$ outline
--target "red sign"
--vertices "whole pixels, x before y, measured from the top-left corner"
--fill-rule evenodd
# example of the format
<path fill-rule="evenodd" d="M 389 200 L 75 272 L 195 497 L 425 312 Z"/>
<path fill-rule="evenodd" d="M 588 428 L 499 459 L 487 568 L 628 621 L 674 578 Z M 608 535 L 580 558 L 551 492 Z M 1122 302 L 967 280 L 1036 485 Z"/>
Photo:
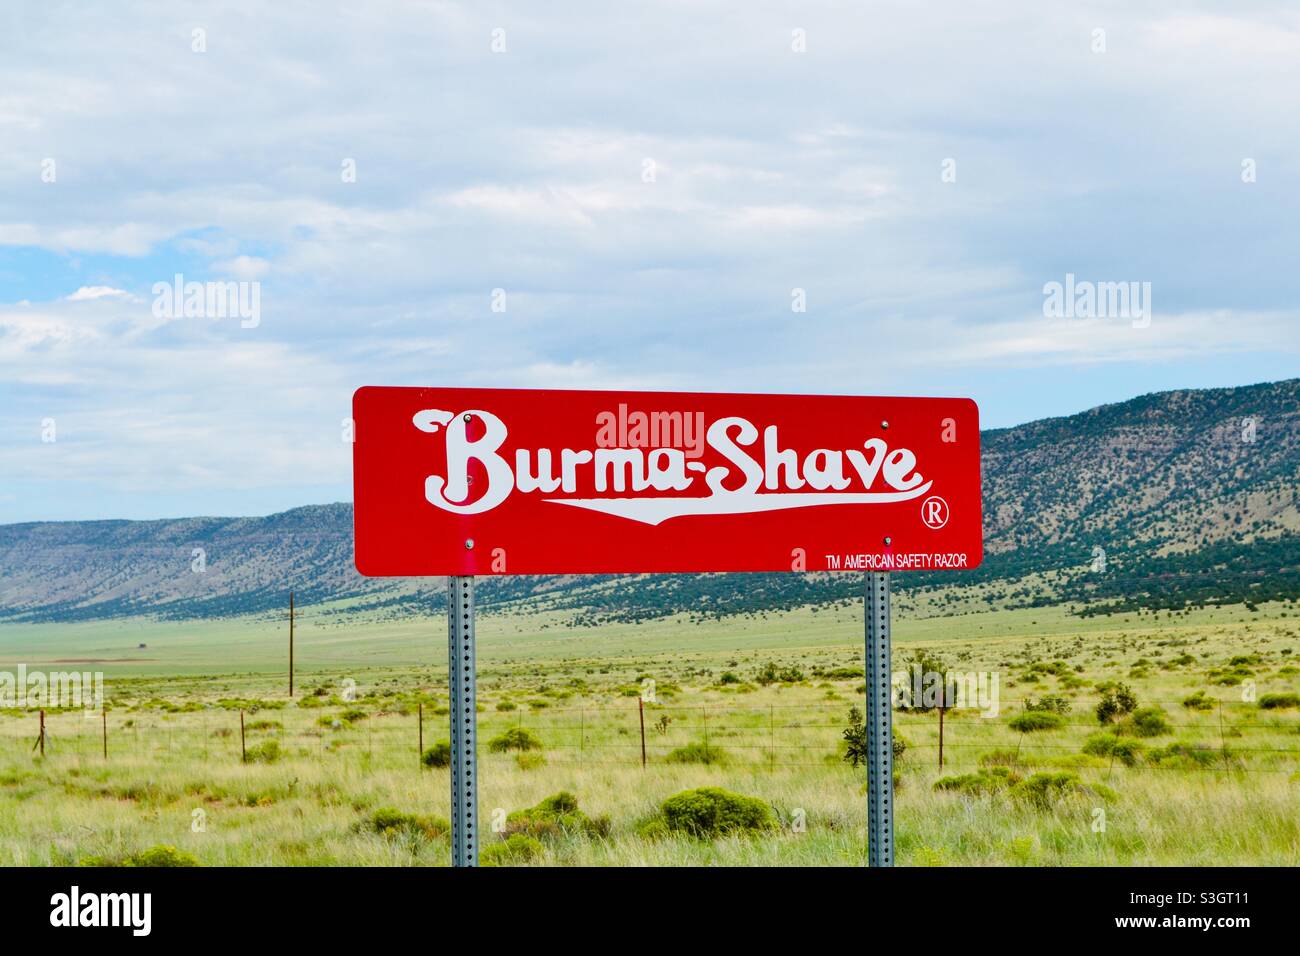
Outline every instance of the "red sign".
<path fill-rule="evenodd" d="M 738 394 L 363 387 L 354 394 L 355 561 L 360 573 L 374 576 L 751 571 L 899 571 L 973 568 L 982 560 L 978 407 L 968 399 L 801 396 Z"/>

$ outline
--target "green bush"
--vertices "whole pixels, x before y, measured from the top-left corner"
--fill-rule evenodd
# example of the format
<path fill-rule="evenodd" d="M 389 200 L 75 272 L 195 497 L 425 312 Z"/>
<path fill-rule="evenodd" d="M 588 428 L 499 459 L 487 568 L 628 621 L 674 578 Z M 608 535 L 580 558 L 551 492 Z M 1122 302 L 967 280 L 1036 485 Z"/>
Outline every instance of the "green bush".
<path fill-rule="evenodd" d="M 1043 712 L 1064 715 L 1069 713 L 1072 705 L 1070 700 L 1062 696 L 1056 695 L 1048 695 L 1036 700 L 1027 697 L 1024 702 L 1024 711 L 1029 712 Z"/>
<path fill-rule="evenodd" d="M 1047 809 L 1064 796 L 1079 791 L 1081 786 L 1078 774 L 1067 771 L 1036 773 L 1012 787 L 1010 792 L 1012 796 L 1025 801 L 1040 809 Z"/>
<path fill-rule="evenodd" d="M 1283 709 L 1300 708 L 1300 695 L 1292 693 L 1275 693 L 1262 695 L 1259 699 L 1258 704 L 1261 709 Z"/>
<path fill-rule="evenodd" d="M 128 857 L 126 865 L 137 867 L 152 867 L 156 868 L 179 867 L 198 867 L 199 863 L 195 857 L 178 849 L 171 845 L 156 845 Z"/>
<path fill-rule="evenodd" d="M 671 832 L 662 814 L 658 813 L 639 822 L 635 827 L 635 831 L 643 840 L 658 840 L 670 836 Z"/>
<path fill-rule="evenodd" d="M 77 865 L 84 867 L 145 867 L 154 868 L 177 867 L 196 867 L 201 865 L 195 857 L 170 845 L 156 845 L 121 858 L 92 856 L 81 859 Z"/>
<path fill-rule="evenodd" d="M 503 834 L 507 836 L 522 833 L 534 838 L 548 838 L 571 834 L 582 834 L 601 839 L 609 835 L 610 823 L 606 816 L 591 818 L 580 810 L 576 796 L 565 790 L 544 799 L 533 807 L 508 814 Z"/>
<path fill-rule="evenodd" d="M 1145 748 L 1137 741 L 1120 737 L 1113 733 L 1103 732 L 1090 735 L 1084 745 L 1083 752 L 1094 756 L 1111 757 L 1118 760 L 1125 766 L 1133 766 L 1138 763 Z"/>
<path fill-rule="evenodd" d="M 1107 683 L 1098 685 L 1098 689 L 1102 692 L 1102 699 L 1098 704 L 1095 712 L 1099 723 L 1104 724 L 1109 723 L 1134 711 L 1138 705 L 1137 698 L 1126 684 L 1119 683 Z"/>
<path fill-rule="evenodd" d="M 260 762 L 265 763 L 274 763 L 281 757 L 281 750 L 278 741 L 272 739 L 246 749 L 244 760 L 248 763 Z"/>
<path fill-rule="evenodd" d="M 1024 733 L 1058 729 L 1064 725 L 1064 718 L 1059 714 L 1043 711 L 1031 710 L 1013 717 L 1009 722 L 1010 729 Z"/>
<path fill-rule="evenodd" d="M 366 711 L 356 709 L 348 709 L 335 715 L 324 714 L 317 718 L 317 723 L 322 726 L 334 728 L 349 727 L 355 722 L 367 717 Z"/>
<path fill-rule="evenodd" d="M 771 809 L 763 800 L 738 794 L 716 787 L 705 787 L 681 792 L 666 799 L 660 807 L 667 829 L 701 838 L 709 838 L 721 834 L 737 832 L 759 832 L 772 829 L 777 825 Z"/>
<path fill-rule="evenodd" d="M 449 766 L 451 761 L 451 750 L 449 742 L 439 742 L 424 751 L 421 759 L 424 766 L 432 768 L 445 768 Z"/>
<path fill-rule="evenodd" d="M 1213 749 L 1205 743 L 1182 743 L 1174 742 L 1162 748 L 1151 750 L 1148 754 L 1148 761 L 1153 765 L 1164 768 L 1174 768 L 1191 770 L 1209 767 L 1218 762 L 1225 762 L 1224 751 Z"/>
<path fill-rule="evenodd" d="M 854 768 L 866 762 L 867 748 L 867 732 L 862 711 L 854 705 L 848 713 L 848 727 L 841 733 L 846 745 L 843 760 L 851 763 Z M 901 760 L 908 746 L 907 741 L 891 726 L 892 755 L 895 761 Z"/>
<path fill-rule="evenodd" d="M 817 675 L 832 680 L 840 680 L 861 679 L 866 675 L 863 667 L 838 667 L 823 672 Z"/>
<path fill-rule="evenodd" d="M 973 796 L 998 792 L 1016 784 L 1020 781 L 1020 777 L 1007 768 L 1000 767 L 983 768 L 973 773 L 940 778 L 934 785 L 935 791 L 954 791 Z"/>
<path fill-rule="evenodd" d="M 1163 711 L 1158 707 L 1148 707 L 1136 710 L 1118 725 L 1118 732 L 1139 737 L 1152 737 L 1172 733 L 1173 728 Z"/>
<path fill-rule="evenodd" d="M 1182 706 L 1189 709 L 1199 711 L 1208 711 L 1213 709 L 1216 705 L 1215 700 L 1207 696 L 1204 691 L 1198 691 L 1182 700 Z"/>
<path fill-rule="evenodd" d="M 436 817 L 408 814 L 391 807 L 384 807 L 375 810 L 367 820 L 360 826 L 386 837 L 404 835 L 435 839 L 449 832 L 450 824 L 446 819 Z"/>
<path fill-rule="evenodd" d="M 696 742 L 673 750 L 665 758 L 668 763 L 713 765 L 725 763 L 728 758 L 724 751 L 716 747 L 703 743 Z"/>
<path fill-rule="evenodd" d="M 1031 679 L 1046 675 L 1050 675 L 1060 678 L 1070 676 L 1071 672 L 1068 662 L 1063 660 L 1057 660 L 1052 662 L 1035 661 L 1027 667 L 1024 675 L 1026 679 Z"/>
<path fill-rule="evenodd" d="M 514 833 L 501 842 L 490 844 L 483 849 L 480 855 L 480 866 L 499 866 L 530 862 L 540 856 L 545 851 L 541 841 L 522 833 Z"/>
<path fill-rule="evenodd" d="M 764 686 L 776 683 L 797 683 L 805 680 L 805 675 L 796 666 L 792 665 L 779 669 L 775 662 L 769 661 L 756 674 L 756 682 Z"/>
<path fill-rule="evenodd" d="M 955 684 L 949 681 L 947 665 L 930 651 L 917 649 L 907 661 L 909 680 L 905 687 L 904 700 L 899 704 L 900 709 L 925 712 L 935 709 L 938 705 L 951 706 L 955 701 Z M 920 698 L 915 700 L 915 690 L 912 676 L 919 671 L 922 676 Z M 931 689 L 930 685 L 933 680 L 932 675 L 939 675 L 940 681 L 939 686 Z"/>
<path fill-rule="evenodd" d="M 503 753 L 511 751 L 526 751 L 542 749 L 542 742 L 525 729 L 516 727 L 508 730 L 490 740 L 488 746 L 490 751 L 496 753 Z"/>

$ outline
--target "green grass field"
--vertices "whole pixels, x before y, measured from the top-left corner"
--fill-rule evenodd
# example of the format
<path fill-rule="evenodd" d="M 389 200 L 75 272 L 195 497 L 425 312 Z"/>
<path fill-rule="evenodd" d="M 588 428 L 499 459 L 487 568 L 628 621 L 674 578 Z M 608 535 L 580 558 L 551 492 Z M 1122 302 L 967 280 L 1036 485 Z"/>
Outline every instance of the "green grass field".
<path fill-rule="evenodd" d="M 205 865 L 447 865 L 448 770 L 421 764 L 417 712 L 423 707 L 425 749 L 447 738 L 446 627 L 440 616 L 397 625 L 347 621 L 311 608 L 296 628 L 298 695 L 290 701 L 285 680 L 286 623 L 271 619 L 210 623 L 121 622 L 0 628 L 0 669 L 100 670 L 106 673 L 108 758 L 104 759 L 101 717 L 76 711 L 48 714 L 45 756 L 38 754 L 36 713 L 12 708 L 0 713 L 0 859 L 11 864 L 57 865 L 125 861 L 156 846 L 169 846 Z M 1293 865 L 1300 861 L 1300 708 L 1261 704 L 1300 690 L 1300 621 L 1293 604 L 1213 609 L 1183 615 L 1080 619 L 1058 608 L 929 617 L 923 604 L 900 607 L 895 629 L 895 667 L 923 650 L 954 671 L 996 673 L 1000 692 L 996 717 L 958 708 L 945 714 L 944 767 L 938 766 L 938 712 L 896 711 L 895 724 L 907 747 L 897 763 L 896 831 L 901 865 Z M 479 619 L 480 816 L 494 827 L 484 858 L 510 865 L 861 865 L 865 859 L 865 772 L 842 759 L 849 709 L 863 702 L 861 605 L 696 623 L 686 619 L 574 629 L 551 613 L 485 613 Z M 717 786 L 764 802 L 767 827 L 702 836 L 665 826 L 660 804 L 675 793 Z M 1129 685 L 1145 718 L 1101 726 L 1094 711 L 1107 681 Z M 1016 729 L 1027 700 L 1061 709 L 1048 730 Z M 560 791 L 575 795 L 580 813 L 517 815 Z M 536 750 L 492 752 L 488 742 L 511 730 L 525 730 L 540 744 Z M 642 768 L 638 699 L 649 677 L 656 693 L 645 709 L 647 766 Z M 240 709 L 251 759 L 241 760 Z"/>

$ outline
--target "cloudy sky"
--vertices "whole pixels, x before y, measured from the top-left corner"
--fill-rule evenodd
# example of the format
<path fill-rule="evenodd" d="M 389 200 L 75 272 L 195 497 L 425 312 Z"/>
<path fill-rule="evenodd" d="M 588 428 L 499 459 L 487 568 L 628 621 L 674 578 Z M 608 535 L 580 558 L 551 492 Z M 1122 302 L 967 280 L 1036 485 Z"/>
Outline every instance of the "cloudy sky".
<path fill-rule="evenodd" d="M 1294 3 L 1025 2 L 707 3 L 173 2 L 11 0 L 0 6 L 0 521 L 266 513 L 290 506 L 350 498 L 350 450 L 340 428 L 359 384 L 468 385 L 962 395 L 977 399 L 985 426 L 1006 426 L 1167 388 L 1230 385 L 1292 377 L 1300 371 L 1300 12 Z M 1150 322 L 1047 315 L 1044 286 L 1070 273 L 1080 281 L 1150 283 Z M 154 288 L 180 274 L 185 281 L 258 283 L 259 321 L 165 314 Z"/>

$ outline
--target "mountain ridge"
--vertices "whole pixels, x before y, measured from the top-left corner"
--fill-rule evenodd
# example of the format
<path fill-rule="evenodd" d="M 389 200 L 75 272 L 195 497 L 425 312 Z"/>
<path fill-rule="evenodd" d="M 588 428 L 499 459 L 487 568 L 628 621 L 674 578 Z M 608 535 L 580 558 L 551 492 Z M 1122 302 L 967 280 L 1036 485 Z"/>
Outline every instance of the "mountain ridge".
<path fill-rule="evenodd" d="M 1227 570 L 1226 590 L 1239 596 L 1248 576 L 1265 583 L 1268 594 L 1286 584 L 1296 551 L 1290 539 L 1300 532 L 1300 378 L 1233 388 L 1156 392 L 1077 413 L 981 432 L 986 563 L 962 582 L 1012 581 L 1063 571 L 1058 597 L 1064 600 L 1129 600 L 1155 567 L 1174 580 L 1186 576 L 1198 601 L 1214 595 L 1197 555 L 1219 555 Z M 291 587 L 301 603 L 348 602 L 363 610 L 437 607 L 443 579 L 365 579 L 352 566 L 352 507 L 340 502 L 302 506 L 262 517 L 198 517 L 136 521 L 117 519 L 0 525 L 0 621 L 69 621 L 142 615 L 179 619 L 233 616 L 281 608 Z M 703 607 L 722 613 L 839 599 L 846 586 L 825 575 L 667 575 L 611 578 L 522 576 L 484 579 L 481 599 L 488 605 L 538 596 L 577 613 L 653 615 Z M 900 587 L 936 587 L 942 582 L 932 574 L 900 575 Z M 1099 552 L 1112 575 L 1079 576 L 1080 568 L 1093 569 Z"/>

